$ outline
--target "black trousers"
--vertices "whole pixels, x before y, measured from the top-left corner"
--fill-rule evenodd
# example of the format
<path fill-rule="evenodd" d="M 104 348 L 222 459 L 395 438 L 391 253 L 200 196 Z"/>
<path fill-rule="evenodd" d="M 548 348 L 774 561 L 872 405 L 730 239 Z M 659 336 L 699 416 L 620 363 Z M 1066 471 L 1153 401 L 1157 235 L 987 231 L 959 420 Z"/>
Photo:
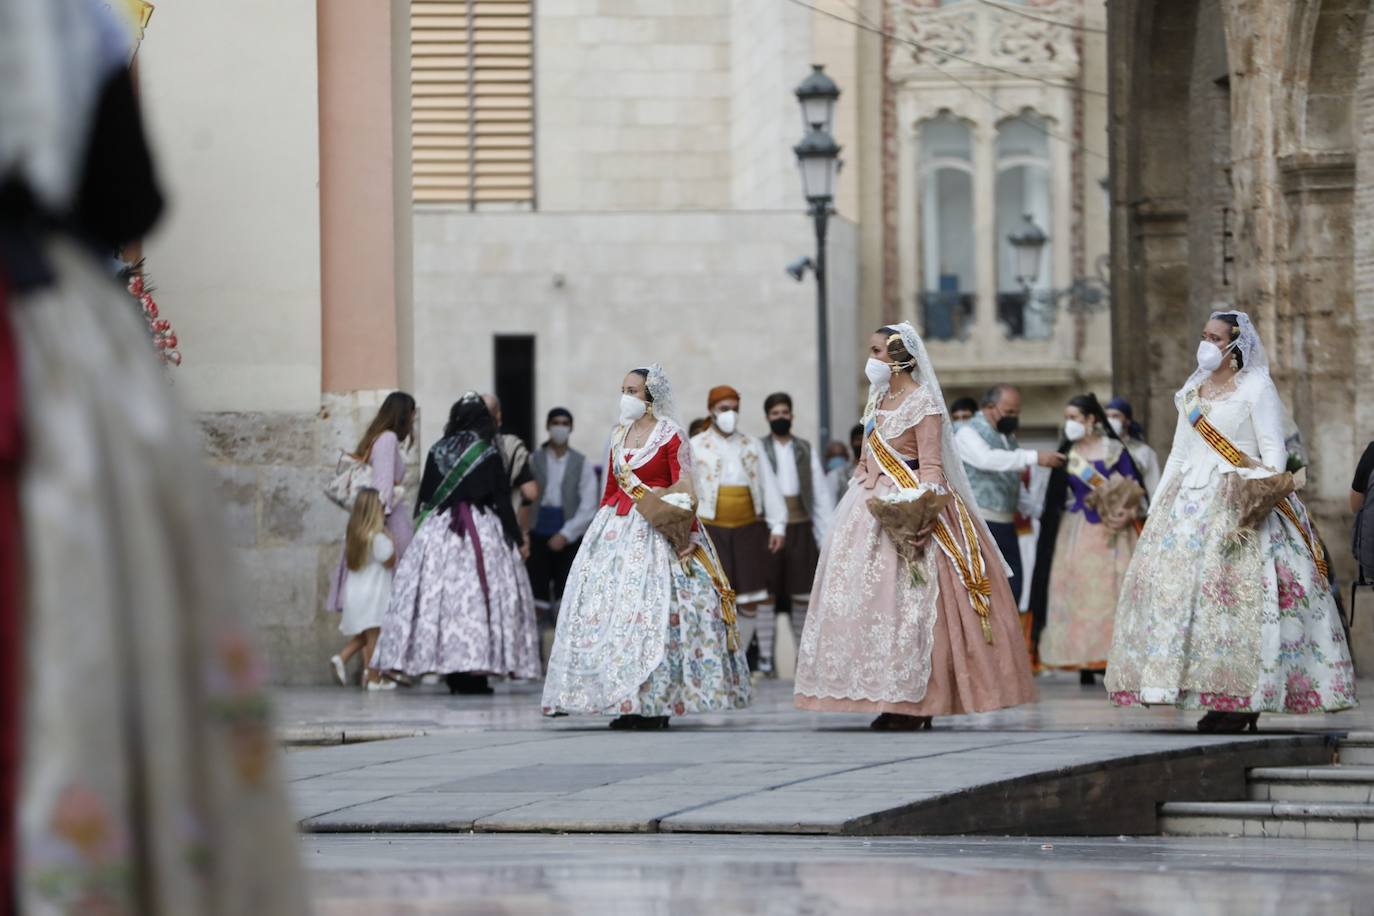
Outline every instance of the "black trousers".
<path fill-rule="evenodd" d="M 573 563 L 582 541 L 570 543 L 559 553 L 548 548 L 550 536 L 530 533 L 530 555 L 526 565 L 535 601 L 550 605 L 561 599 Z M 549 620 L 550 625 L 555 621 Z"/>
<path fill-rule="evenodd" d="M 1019 540 L 1014 523 L 987 522 L 988 529 L 1011 569 L 1010 584 L 1013 595 L 1019 606 L 1021 598 L 1021 587 L 1023 572 Z"/>

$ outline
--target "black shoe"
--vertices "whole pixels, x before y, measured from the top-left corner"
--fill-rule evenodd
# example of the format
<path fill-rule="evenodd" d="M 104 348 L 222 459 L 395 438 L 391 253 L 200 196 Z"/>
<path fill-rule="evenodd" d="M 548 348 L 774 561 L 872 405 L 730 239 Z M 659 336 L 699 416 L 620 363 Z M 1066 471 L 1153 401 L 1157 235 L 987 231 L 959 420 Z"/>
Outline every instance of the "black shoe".
<path fill-rule="evenodd" d="M 494 695 L 494 689 L 489 685 L 487 676 L 458 673 L 446 675 L 445 681 L 452 695 Z"/>
<path fill-rule="evenodd" d="M 649 717 L 633 714 L 631 715 L 623 715 L 609 722 L 609 728 L 613 730 L 660 730 L 669 728 L 670 716 Z"/>
<path fill-rule="evenodd" d="M 1095 674 L 1092 670 L 1080 670 L 1080 686 L 1086 686 L 1090 687 L 1096 685 Z"/>

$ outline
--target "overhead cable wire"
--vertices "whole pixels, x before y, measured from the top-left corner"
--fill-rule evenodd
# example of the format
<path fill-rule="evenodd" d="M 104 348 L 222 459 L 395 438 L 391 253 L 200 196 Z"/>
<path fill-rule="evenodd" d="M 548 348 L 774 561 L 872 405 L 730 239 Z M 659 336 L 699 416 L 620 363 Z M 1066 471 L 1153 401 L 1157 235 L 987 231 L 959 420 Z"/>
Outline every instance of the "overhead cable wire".
<path fill-rule="evenodd" d="M 786 0 L 795 5 L 808 9 L 815 13 L 849 25 L 855 28 L 907 45 L 934 55 L 942 56 L 984 69 L 1039 83 L 1056 88 L 1107 97 L 1108 93 L 1098 90 L 1089 89 L 992 64 L 975 60 L 950 51 L 926 44 L 915 39 L 894 34 L 866 23 L 851 19 L 821 8 L 806 0 Z"/>
<path fill-rule="evenodd" d="M 1023 113 L 1002 106 L 992 96 L 950 72 L 934 62 L 929 65 L 950 80 L 984 101 L 997 111 L 1016 119 L 1051 138 L 1104 162 L 1110 162 L 1109 157 L 1071 138 L 1058 133 L 1045 124 L 1025 118 Z M 818 8 L 804 0 L 787 0 L 792 3 L 866 31 L 897 41 L 918 46 L 927 50 L 932 50 L 917 42 L 894 35 L 878 28 L 848 19 Z M 1087 89 L 1078 86 L 1050 83 L 1060 88 L 1077 92 L 1091 92 L 1105 97 L 1107 93 Z M 862 18 L 867 19 L 860 11 L 854 10 Z M 854 6 L 846 1 L 852 10 Z"/>

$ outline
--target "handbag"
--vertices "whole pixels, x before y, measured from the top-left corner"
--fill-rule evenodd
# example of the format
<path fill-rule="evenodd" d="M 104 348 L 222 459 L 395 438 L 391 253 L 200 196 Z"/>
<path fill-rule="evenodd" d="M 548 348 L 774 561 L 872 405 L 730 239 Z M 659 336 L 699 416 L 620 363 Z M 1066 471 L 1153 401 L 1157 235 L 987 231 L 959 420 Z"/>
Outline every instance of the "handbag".
<path fill-rule="evenodd" d="M 334 477 L 324 486 L 324 494 L 329 500 L 347 511 L 351 511 L 360 491 L 372 485 L 372 468 L 367 462 L 350 453 L 341 451 L 336 467 Z"/>

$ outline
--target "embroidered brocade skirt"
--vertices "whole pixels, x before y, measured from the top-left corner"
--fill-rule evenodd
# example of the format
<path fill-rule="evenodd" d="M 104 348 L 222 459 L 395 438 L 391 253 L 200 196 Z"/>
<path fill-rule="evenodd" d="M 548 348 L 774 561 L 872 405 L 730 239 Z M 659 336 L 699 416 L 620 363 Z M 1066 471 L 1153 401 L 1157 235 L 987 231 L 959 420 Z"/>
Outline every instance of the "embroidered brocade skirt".
<path fill-rule="evenodd" d="M 473 530 L 461 536 L 450 528 L 451 509 L 431 515 L 420 527 L 395 572 L 391 599 L 377 647 L 376 667 L 418 676 L 430 673 L 486 673 L 526 679 L 537 678 L 541 672 L 538 630 L 529 578 L 517 549 L 508 543 L 496 512 L 472 511 Z M 485 588 L 478 567 L 478 553 L 473 537 L 480 542 Z"/>
<path fill-rule="evenodd" d="M 1185 488 L 1175 481 L 1156 500 L 1124 580 L 1105 685 L 1116 705 L 1161 704 L 1187 709 L 1303 713 L 1351 708 L 1357 704 L 1353 667 L 1335 602 L 1296 528 L 1278 513 L 1272 513 L 1255 536 L 1236 544 L 1230 536 L 1236 523 L 1235 476 L 1227 473 L 1215 487 Z"/>
<path fill-rule="evenodd" d="M 985 642 L 981 621 L 954 567 L 932 539 L 919 565 L 919 584 L 868 509 L 867 500 L 894 490 L 885 477 L 872 489 L 852 485 L 836 511 L 834 525 L 820 560 L 798 658 L 794 701 L 799 708 L 839 712 L 891 712 L 921 717 L 987 711 L 1030 702 L 1035 694 L 1018 612 L 994 542 L 979 541 L 992 585 L 990 620 L 993 632 L 993 644 Z M 953 531 L 959 528 L 953 506 L 944 516 Z"/>
<path fill-rule="evenodd" d="M 1065 513 L 1056 540 L 1048 593 L 1046 626 L 1039 640 L 1040 662 L 1049 667 L 1075 669 L 1094 669 L 1104 667 L 1111 647 L 1118 598 L 1138 536 L 1133 525 L 1114 533 L 1101 524 L 1091 522 L 1080 512 Z"/>
<path fill-rule="evenodd" d="M 743 647 L 730 651 L 718 594 L 705 569 L 697 561 L 680 562 L 668 541 L 637 511 L 617 516 L 614 507 L 603 507 L 594 519 L 572 569 L 562 603 L 542 701 L 544 712 L 620 715 L 671 716 L 744 708 L 749 705 L 751 686 Z"/>

